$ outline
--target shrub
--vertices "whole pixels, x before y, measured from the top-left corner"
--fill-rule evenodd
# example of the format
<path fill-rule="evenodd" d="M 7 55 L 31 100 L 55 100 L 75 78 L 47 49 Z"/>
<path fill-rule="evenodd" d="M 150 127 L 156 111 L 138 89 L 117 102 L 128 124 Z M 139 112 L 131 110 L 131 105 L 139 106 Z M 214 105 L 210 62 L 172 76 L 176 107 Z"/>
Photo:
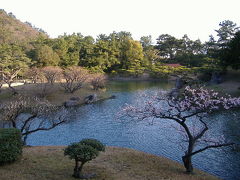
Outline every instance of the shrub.
<path fill-rule="evenodd" d="M 79 142 L 84 145 L 88 145 L 98 150 L 99 151 L 105 151 L 105 147 L 99 140 L 93 139 L 84 139 Z"/>
<path fill-rule="evenodd" d="M 97 157 L 99 152 L 99 151 L 92 147 L 92 146 L 79 143 L 73 143 L 65 149 L 64 154 L 64 155 L 68 155 L 70 159 L 74 159 L 83 163 L 84 163 L 93 159 Z"/>
<path fill-rule="evenodd" d="M 64 151 L 64 155 L 67 156 L 65 155 L 69 156 L 70 159 L 74 159 L 75 161 L 75 166 L 74 170 L 73 177 L 78 178 L 84 178 L 84 177 L 81 172 L 82 172 L 83 165 L 87 162 L 95 158 L 99 155 L 99 151 L 103 151 L 105 150 L 105 146 L 99 141 L 95 139 L 83 139 L 83 140 L 77 143 L 74 143 L 68 146 Z M 78 163 L 81 162 L 81 164 Z"/>
<path fill-rule="evenodd" d="M 160 65 L 162 66 L 153 66 L 151 69 L 150 76 L 154 78 L 164 79 L 168 79 L 171 74 L 173 74 L 174 70 L 172 67 L 164 66 Z"/>
<path fill-rule="evenodd" d="M 22 153 L 22 145 L 21 134 L 20 130 L 13 128 L 6 128 L 8 129 L 3 128 L 1 129 L 0 130 L 0 164 L 3 164 L 17 160 Z"/>

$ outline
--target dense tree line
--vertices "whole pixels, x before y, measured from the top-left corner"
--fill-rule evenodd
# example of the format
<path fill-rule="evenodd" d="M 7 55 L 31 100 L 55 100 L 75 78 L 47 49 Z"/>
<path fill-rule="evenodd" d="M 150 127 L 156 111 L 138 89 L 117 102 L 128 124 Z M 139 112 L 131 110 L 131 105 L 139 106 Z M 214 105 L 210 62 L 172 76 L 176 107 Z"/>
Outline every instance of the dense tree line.
<path fill-rule="evenodd" d="M 219 23 L 219 29 L 216 30 L 218 39 L 214 39 L 211 35 L 209 41 L 203 43 L 199 40 L 192 40 L 186 35 L 179 39 L 168 34 L 162 34 L 157 39 L 156 44 L 153 44 L 151 36 L 144 36 L 138 41 L 133 39 L 131 33 L 123 31 L 119 32 L 114 32 L 108 35 L 101 34 L 95 39 L 90 36 L 84 36 L 79 33 L 69 35 L 65 34 L 54 39 L 49 38 L 45 35 L 39 34 L 38 38 L 29 42 L 27 47 L 25 43 L 0 43 L 0 65 L 1 79 L 12 78 L 13 72 L 24 72 L 27 68 L 32 67 L 60 66 L 62 68 L 73 66 L 80 66 L 95 72 L 102 72 L 116 74 L 121 74 L 138 76 L 145 72 L 151 73 L 161 77 L 161 74 L 166 74 L 173 69 L 164 65 L 169 64 L 179 64 L 190 69 L 199 68 L 211 69 L 225 69 L 230 66 L 238 70 L 239 66 L 239 27 L 231 21 L 227 20 Z"/>

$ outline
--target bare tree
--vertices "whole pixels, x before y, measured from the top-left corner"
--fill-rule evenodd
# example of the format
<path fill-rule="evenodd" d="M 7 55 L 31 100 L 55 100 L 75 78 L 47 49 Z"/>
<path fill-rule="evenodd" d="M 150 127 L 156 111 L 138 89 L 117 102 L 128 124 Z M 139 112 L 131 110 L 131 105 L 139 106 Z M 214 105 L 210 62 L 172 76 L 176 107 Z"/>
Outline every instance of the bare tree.
<path fill-rule="evenodd" d="M 61 69 L 57 67 L 46 67 L 42 69 L 34 67 L 28 70 L 25 75 L 26 77 L 31 79 L 34 84 L 34 89 L 33 91 L 35 95 L 36 96 L 40 98 L 44 98 L 48 95 L 52 93 L 54 90 L 54 82 L 59 79 L 60 81 L 61 73 Z M 46 82 L 47 79 L 47 84 Z"/>
<path fill-rule="evenodd" d="M 0 108 L 1 115 L 0 116 L 0 121 L 4 127 L 11 127 L 20 129 L 22 134 L 24 143 L 26 142 L 28 135 L 38 131 L 48 130 L 52 129 L 61 124 L 67 122 L 68 116 L 67 110 L 63 108 L 61 109 L 58 107 L 52 105 L 47 101 L 43 101 L 36 98 L 32 98 L 19 96 L 15 100 L 8 102 L 4 103 Z"/>
<path fill-rule="evenodd" d="M 41 69 L 34 67 L 31 68 L 27 71 L 25 75 L 26 77 L 31 79 L 32 83 L 42 82 L 41 83 L 44 81 L 44 76 L 42 71 L 41 70 Z"/>
<path fill-rule="evenodd" d="M 47 83 L 41 82 L 43 83 L 39 83 L 35 84 L 35 93 L 34 91 L 35 96 L 37 96 L 39 98 L 43 99 L 47 97 L 47 96 L 51 94 L 55 91 L 56 91 L 56 89 L 53 84 Z"/>
<path fill-rule="evenodd" d="M 183 93 L 180 97 L 176 98 L 167 96 L 162 96 L 158 95 L 151 98 L 142 106 L 136 107 L 128 105 L 124 109 L 124 116 L 126 115 L 129 117 L 136 118 L 142 120 L 150 118 L 159 119 L 167 119 L 176 122 L 181 128 L 181 133 L 184 133 L 185 137 L 186 137 L 187 147 L 185 154 L 182 158 L 185 167 L 187 172 L 189 173 L 193 172 L 192 160 L 192 156 L 199 153 L 211 148 L 216 148 L 233 145 L 233 142 L 226 142 L 224 138 L 213 138 L 214 134 L 210 134 L 210 138 L 206 137 L 206 132 L 209 132 L 209 119 L 206 118 L 208 114 L 221 108 L 226 109 L 240 106 L 240 98 L 223 97 L 219 97 L 217 92 L 209 91 L 202 88 L 197 89 L 191 89 L 190 87 L 186 87 Z M 191 124 L 195 125 L 199 128 L 192 128 Z"/>
<path fill-rule="evenodd" d="M 90 83 L 92 86 L 94 90 L 103 89 L 105 87 L 107 79 L 105 75 L 100 73 L 95 73 L 97 74 L 91 74 Z"/>
<path fill-rule="evenodd" d="M 65 92 L 72 93 L 73 93 L 82 87 L 85 81 L 88 79 L 89 75 L 88 71 L 87 70 L 80 67 L 77 67 L 73 66 L 68 68 L 63 71 L 63 76 L 64 82 L 61 83 L 61 85 L 65 90 Z"/>
<path fill-rule="evenodd" d="M 51 83 L 52 84 L 58 80 L 62 79 L 61 78 L 62 70 L 60 67 L 48 66 L 43 68 L 41 69 L 43 70 L 41 70 L 48 83 Z"/>

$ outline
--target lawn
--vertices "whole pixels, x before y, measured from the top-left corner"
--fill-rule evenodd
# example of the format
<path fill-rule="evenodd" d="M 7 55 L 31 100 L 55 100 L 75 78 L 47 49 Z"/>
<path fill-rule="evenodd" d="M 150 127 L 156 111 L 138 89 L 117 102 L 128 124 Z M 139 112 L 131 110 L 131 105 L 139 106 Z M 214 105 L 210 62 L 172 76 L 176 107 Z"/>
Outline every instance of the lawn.
<path fill-rule="evenodd" d="M 96 159 L 86 164 L 83 169 L 83 173 L 87 174 L 96 173 L 96 177 L 92 180 L 155 180 L 168 179 L 189 180 L 218 179 L 213 176 L 195 169 L 195 173 L 191 175 L 186 174 L 182 165 L 169 159 L 137 151 L 130 149 L 114 147 L 107 147 L 105 152 L 101 153 Z M 20 160 L 14 163 L 2 166 L 0 166 L 0 179 L 3 180 L 73 180 L 72 173 L 73 173 L 74 161 L 64 157 L 63 152 L 64 147 L 50 146 L 44 146 L 40 147 L 25 147 L 23 151 L 23 155 Z"/>

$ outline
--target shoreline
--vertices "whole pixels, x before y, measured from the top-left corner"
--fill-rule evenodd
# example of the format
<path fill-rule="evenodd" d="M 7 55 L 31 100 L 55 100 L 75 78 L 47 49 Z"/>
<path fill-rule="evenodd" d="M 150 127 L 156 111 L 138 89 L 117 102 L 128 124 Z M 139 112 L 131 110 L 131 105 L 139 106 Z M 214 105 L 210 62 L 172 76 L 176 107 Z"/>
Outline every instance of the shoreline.
<path fill-rule="evenodd" d="M 167 82 L 172 81 L 176 80 L 173 78 L 164 79 L 158 78 L 154 78 L 147 76 L 135 77 L 131 76 L 127 77 L 121 76 L 108 76 L 108 80 L 111 81 L 157 81 L 155 82 L 163 81 Z"/>

